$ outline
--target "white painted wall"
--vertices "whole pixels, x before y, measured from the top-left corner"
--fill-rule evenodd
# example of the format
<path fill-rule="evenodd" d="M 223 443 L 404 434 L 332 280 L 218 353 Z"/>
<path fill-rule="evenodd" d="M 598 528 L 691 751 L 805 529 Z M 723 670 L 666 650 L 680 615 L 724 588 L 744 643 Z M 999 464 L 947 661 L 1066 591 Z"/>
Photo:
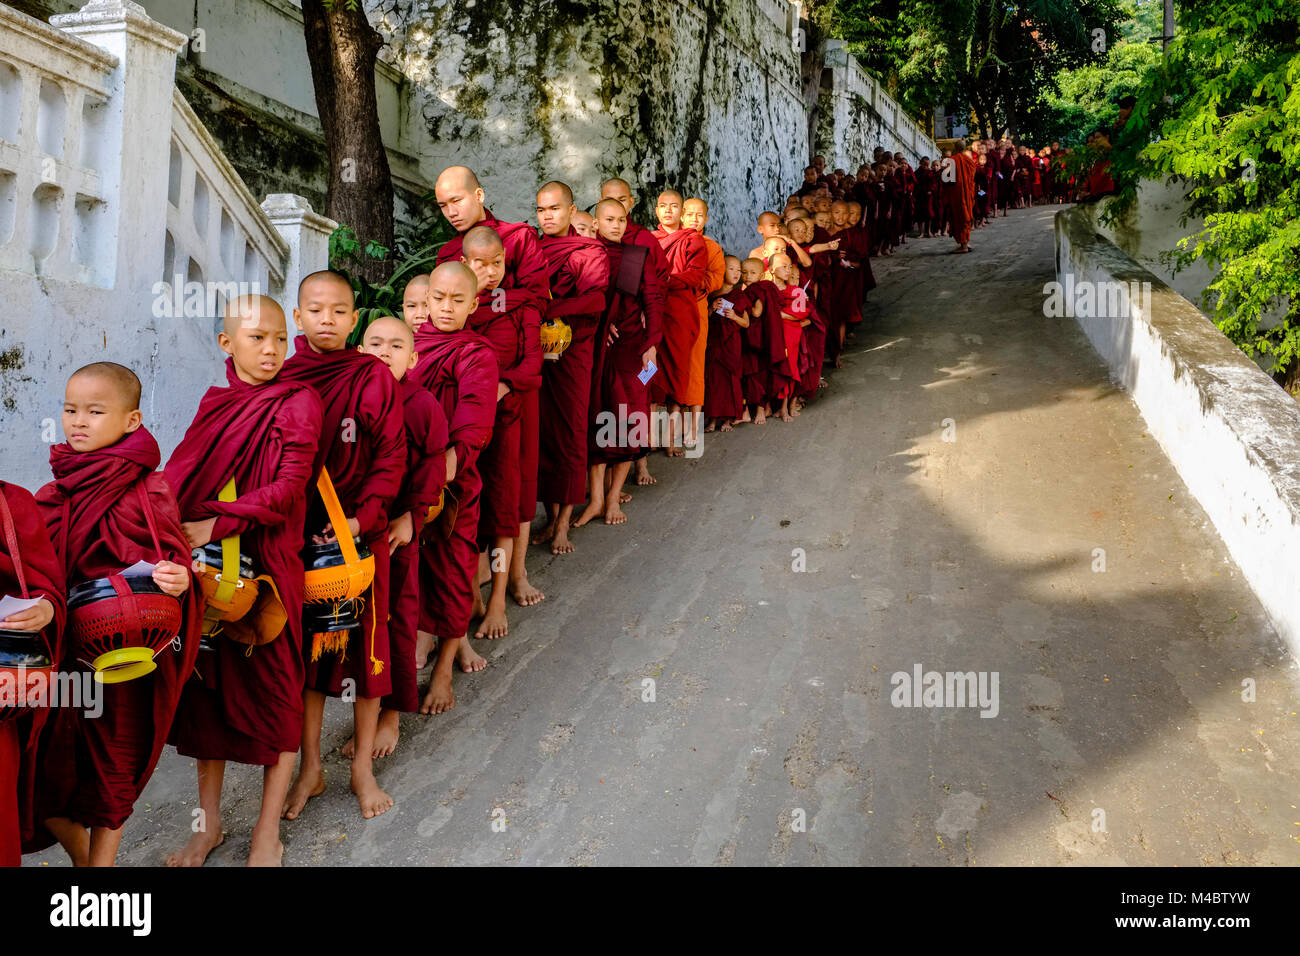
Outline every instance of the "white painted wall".
<path fill-rule="evenodd" d="M 1149 303 L 1109 317 L 1081 318 L 1077 321 L 1114 376 L 1131 394 L 1152 433 L 1203 508 L 1292 652 L 1300 655 L 1300 406 L 1240 351 L 1197 308 L 1095 231 L 1087 209 L 1074 207 L 1056 215 L 1057 274 L 1059 282 L 1149 282 L 1153 288 Z"/>

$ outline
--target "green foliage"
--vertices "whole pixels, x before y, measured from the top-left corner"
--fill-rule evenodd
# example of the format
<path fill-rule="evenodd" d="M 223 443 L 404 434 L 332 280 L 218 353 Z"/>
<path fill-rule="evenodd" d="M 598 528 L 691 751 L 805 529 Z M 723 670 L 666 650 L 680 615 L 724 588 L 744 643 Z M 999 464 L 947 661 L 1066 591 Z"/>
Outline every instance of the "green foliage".
<path fill-rule="evenodd" d="M 1190 187 L 1188 217 L 1204 217 L 1203 228 L 1182 240 L 1170 258 L 1177 269 L 1203 259 L 1218 273 L 1205 295 L 1219 329 L 1249 354 L 1267 356 L 1274 374 L 1292 384 L 1300 367 L 1300 190 L 1300 52 L 1300 6 L 1293 0 L 1194 0 L 1178 6 L 1176 36 L 1159 68 L 1147 72 L 1129 128 L 1159 135 L 1130 135 L 1113 153 L 1113 170 L 1120 193 L 1112 215 L 1120 215 L 1133 201 L 1141 177 L 1178 177 Z"/>
<path fill-rule="evenodd" d="M 1049 114 L 1045 122 L 1047 138 L 1075 148 L 1082 145 L 1088 133 L 1100 126 L 1111 127 L 1118 115 L 1118 101 L 1126 95 L 1138 95 L 1147 70 L 1158 64 L 1161 58 L 1158 47 L 1144 42 L 1121 42 L 1108 49 L 1106 59 L 1102 63 L 1085 65 L 1075 70 L 1064 71 L 1056 77 L 1055 89 L 1044 92 L 1044 102 Z"/>
<path fill-rule="evenodd" d="M 348 341 L 349 346 L 359 344 L 369 323 L 377 318 L 388 316 L 400 317 L 402 300 L 407 283 L 415 276 L 432 272 L 440 248 L 455 232 L 439 213 L 407 235 L 398 237 L 391 258 L 398 260 L 391 274 L 379 285 L 373 285 L 360 274 L 358 267 L 367 259 L 388 259 L 391 251 L 373 240 L 362 241 L 348 224 L 340 224 L 329 237 L 329 266 L 347 277 L 353 288 L 359 320 Z M 431 197 L 427 196 L 420 201 L 428 202 Z"/>

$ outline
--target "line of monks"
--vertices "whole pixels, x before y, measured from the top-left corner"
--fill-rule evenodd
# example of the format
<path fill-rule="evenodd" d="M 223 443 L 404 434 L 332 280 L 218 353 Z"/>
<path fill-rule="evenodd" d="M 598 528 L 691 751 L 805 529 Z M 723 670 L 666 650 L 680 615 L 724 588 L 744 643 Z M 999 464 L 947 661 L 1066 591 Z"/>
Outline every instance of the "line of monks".
<path fill-rule="evenodd" d="M 573 530 L 591 522 L 624 523 L 625 481 L 653 484 L 646 457 L 657 447 L 672 458 L 699 450 L 704 432 L 794 418 L 819 390 L 824 363 L 837 367 L 874 280 L 869 259 L 927 224 L 924 205 L 881 227 L 879 201 L 866 214 L 837 177 L 816 172 L 784 208 L 758 217 L 760 244 L 742 259 L 707 236 L 708 205 L 668 189 L 658 196 L 654 231 L 629 221 L 634 189 L 624 179 L 608 179 L 591 211 L 579 211 L 569 186 L 551 181 L 537 191 L 537 227 L 495 218 L 473 171 L 457 165 L 438 177 L 434 195 L 457 235 L 440 249 L 437 267 L 407 285 L 401 316 L 371 321 L 357 349 L 347 344 L 358 320 L 351 284 L 337 272 L 320 271 L 302 280 L 291 316 L 298 332 L 289 359 L 287 316 L 272 298 L 248 295 L 227 303 L 215 342 L 226 356 L 225 383 L 204 393 L 188 429 L 166 464 L 140 413 L 141 382 L 129 368 L 107 361 L 86 365 L 68 379 L 62 413 L 65 442 L 51 449 L 52 480 L 35 494 L 0 481 L 0 594 L 28 600 L 0 622 L 0 865 L 59 841 L 75 865 L 112 865 L 128 818 L 167 742 L 197 763 L 198 803 L 189 840 L 167 863 L 199 866 L 224 839 L 220 800 L 227 761 L 263 767 L 263 803 L 251 837 L 249 865 L 279 865 L 282 826 L 325 789 L 320 736 L 327 697 L 353 705 L 350 782 L 364 818 L 394 806 L 375 777 L 375 763 L 398 746 L 400 714 L 439 714 L 454 706 L 452 673 L 487 667 L 468 639 L 505 636 L 507 597 L 524 607 L 544 599 L 526 578 L 528 545 L 573 552 Z M 60 671 L 87 671 L 86 635 L 106 607 L 144 617 L 144 589 L 180 607 L 145 676 L 99 685 L 101 708 L 4 706 L 12 648 L 43 651 Z M 960 247 L 969 236 L 976 164 L 959 151 L 942 183 L 948 225 Z M 373 563 L 373 575 L 361 597 L 318 597 L 305 582 L 320 555 L 342 555 L 313 580 Z M 201 577 L 205 560 L 220 568 L 229 545 L 257 599 L 239 615 L 225 613 L 220 580 Z M 77 596 L 107 580 L 106 605 Z M 547 518 L 531 535 L 539 501 Z M 424 694 L 417 676 L 433 660 Z"/>

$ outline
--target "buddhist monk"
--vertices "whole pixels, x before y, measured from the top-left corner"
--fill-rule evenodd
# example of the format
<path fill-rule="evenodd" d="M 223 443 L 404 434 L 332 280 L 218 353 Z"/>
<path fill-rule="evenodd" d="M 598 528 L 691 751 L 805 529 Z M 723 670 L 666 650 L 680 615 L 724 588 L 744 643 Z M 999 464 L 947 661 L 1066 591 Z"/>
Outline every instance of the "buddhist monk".
<path fill-rule="evenodd" d="M 784 354 L 788 368 L 788 377 L 775 397 L 781 399 L 781 405 L 777 414 L 783 422 L 791 422 L 797 411 L 792 412 L 791 405 L 800 380 L 799 375 L 800 345 L 803 327 L 809 325 L 810 302 L 807 292 L 797 281 L 799 272 L 791 257 L 779 253 L 770 263 L 770 270 L 781 301 L 782 332 L 784 344 Z"/>
<path fill-rule="evenodd" d="M 949 157 L 950 165 L 942 174 L 942 183 L 945 203 L 952 226 L 952 235 L 957 244 L 956 253 L 970 253 L 969 241 L 973 214 L 973 204 L 975 189 L 975 164 L 965 152 L 965 142 L 960 140 L 954 146 L 953 155 Z"/>
<path fill-rule="evenodd" d="M 359 539 L 373 556 L 374 578 L 355 606 L 361 626 L 342 631 L 329 631 L 318 621 L 304 638 L 307 666 L 301 765 L 286 802 L 285 818 L 296 820 L 309 799 L 323 792 L 325 785 L 321 761 L 321 733 L 326 696 L 355 695 L 353 707 L 355 748 L 351 760 L 351 784 L 364 819 L 387 812 L 394 802 L 379 786 L 373 772 L 373 755 L 382 698 L 392 691 L 392 670 L 386 610 L 389 606 L 388 513 L 398 493 L 407 462 L 402 414 L 394 377 L 379 359 L 347 347 L 347 339 L 359 319 L 351 286 L 341 274 L 326 271 L 309 274 L 300 285 L 293 319 L 301 333 L 295 340 L 295 355 L 284 364 L 281 379 L 310 385 L 321 398 L 323 410 L 321 435 L 312 474 L 326 468 L 347 520 L 347 528 L 334 528 L 319 493 L 311 491 L 304 532 L 306 545 L 326 545 L 345 533 Z"/>
<path fill-rule="evenodd" d="M 485 226 L 500 235 L 504 250 L 505 274 L 498 287 L 502 291 L 497 298 L 506 310 L 511 311 L 528 302 L 541 309 L 549 296 L 547 284 L 547 262 L 536 233 L 527 223 L 510 223 L 496 219 L 485 205 L 485 194 L 475 174 L 465 166 L 452 166 L 443 171 L 435 182 L 435 197 L 444 216 L 458 233 L 439 250 L 438 263 L 462 259 L 462 239 L 474 226 Z M 527 520 L 519 523 L 508 574 L 510 595 L 520 606 L 532 606 L 546 597 L 528 582 L 524 560 L 529 540 L 529 526 L 537 505 L 534 497 Z M 535 489 L 538 441 L 530 435 L 521 440 L 521 490 Z M 530 426 L 538 420 L 536 388 L 522 393 L 521 419 Z M 480 579 L 487 581 L 488 561 L 480 564 Z"/>
<path fill-rule="evenodd" d="M 321 400 L 307 384 L 278 380 L 288 347 L 287 321 L 279 305 L 265 296 L 244 296 L 228 302 L 216 343 L 226 355 L 226 385 L 208 388 L 186 433 L 165 467 L 164 477 L 177 492 L 183 532 L 194 550 L 235 535 L 239 553 L 251 559 L 260 601 L 241 621 L 225 623 L 206 616 L 210 648 L 199 653 L 198 670 L 204 679 L 186 683 L 169 740 L 182 755 L 196 759 L 201 824 L 184 848 L 168 857 L 168 866 L 200 866 L 224 838 L 221 795 L 227 760 L 264 767 L 262 801 L 248 856 L 249 866 L 277 866 L 281 861 L 280 821 L 302 735 L 305 673 L 303 653 L 303 569 L 299 554 L 322 417 Z M 222 500 L 222 490 L 233 481 L 229 500 Z"/>
<path fill-rule="evenodd" d="M 791 379 L 791 370 L 786 358 L 779 291 L 771 281 L 762 279 L 763 263 L 753 258 L 741 262 L 741 289 L 732 291 L 733 311 L 748 313 L 749 320 L 742 346 L 742 387 L 746 407 L 741 422 L 751 421 L 749 410 L 753 409 L 752 421 L 758 425 L 765 424 L 772 400 L 783 390 Z"/>
<path fill-rule="evenodd" d="M 651 311 L 657 272 L 643 246 L 624 242 L 628 213 L 620 200 L 606 199 L 597 204 L 595 212 L 600 238 L 610 262 L 610 284 L 607 295 L 608 305 L 598 331 L 591 404 L 592 422 L 590 447 L 589 504 L 573 526 L 579 527 L 603 513 L 606 524 L 623 524 L 627 519 L 620 506 L 620 492 L 633 460 L 644 454 L 649 442 L 649 396 L 645 381 L 650 377 L 660 336 L 657 314 Z"/>
<path fill-rule="evenodd" d="M 658 329 L 663 327 L 668 290 L 670 269 L 667 257 L 655 236 L 630 218 L 634 203 L 631 186 L 627 181 L 619 178 L 612 178 L 603 183 L 601 189 L 601 199 L 613 198 L 622 204 L 628 217 L 622 241 L 627 244 L 640 245 L 646 248 L 650 265 L 655 274 L 647 286 L 644 306 L 647 324 L 653 322 Z M 636 480 L 638 485 L 655 484 L 656 480 L 649 471 L 646 458 L 642 456 L 636 460 Z"/>
<path fill-rule="evenodd" d="M 763 249 L 768 240 L 779 237 L 782 224 L 781 217 L 774 212 L 766 211 L 758 216 L 756 230 L 762 238 L 762 242 L 750 252 L 748 258 L 753 258 L 761 260 L 764 258 Z"/>
<path fill-rule="evenodd" d="M 744 411 L 744 400 L 741 385 L 742 330 L 748 328 L 749 320 L 747 315 L 735 312 L 729 297 L 741 280 L 741 260 L 734 256 L 726 256 L 723 283 L 712 302 L 706 363 L 706 380 L 704 414 L 708 421 L 705 431 L 731 431 Z"/>
<path fill-rule="evenodd" d="M 707 282 L 708 251 L 700 234 L 682 227 L 683 196 L 675 190 L 667 190 L 658 197 L 655 213 L 660 226 L 653 232 L 667 256 L 670 269 L 662 330 L 663 336 L 659 350 L 661 373 L 652 380 L 650 387 L 652 409 L 658 406 L 666 407 L 669 415 L 669 430 L 665 444 L 665 453 L 670 457 L 683 455 L 681 443 L 685 436 L 678 431 L 684 411 L 688 414 L 694 399 L 703 400 L 703 379 L 692 379 L 692 368 L 697 348 L 708 341 L 699 305 Z"/>
<path fill-rule="evenodd" d="M 705 230 L 709 220 L 708 204 L 702 198 L 694 197 L 684 202 L 681 220 L 682 227 L 696 231 L 703 237 L 707 253 L 704 294 L 698 301 L 697 306 L 700 316 L 701 332 L 691 358 L 690 385 L 692 396 L 700 396 L 700 403 L 691 403 L 689 421 L 683 418 L 689 445 L 692 433 L 698 431 L 703 415 L 703 399 L 707 395 L 705 365 L 709 323 L 709 298 L 721 288 L 726 268 L 724 252 L 721 245 L 706 235 Z"/>
<path fill-rule="evenodd" d="M 571 222 L 574 231 L 581 237 L 593 239 L 597 238 L 595 219 L 591 214 L 584 211 L 579 210 L 574 212 Z"/>
<path fill-rule="evenodd" d="M 574 507 L 586 501 L 588 426 L 596 332 L 605 309 L 607 289 L 610 281 L 609 257 L 599 240 L 581 237 L 573 224 L 577 212 L 570 187 L 562 182 L 548 182 L 538 191 L 536 199 L 542 246 L 550 264 L 551 297 L 546 316 L 548 323 L 562 322 L 571 329 L 571 342 L 558 357 L 544 362 L 541 396 L 541 453 L 538 485 L 549 516 L 546 527 L 534 537 L 534 543 L 549 543 L 553 554 L 568 554 L 575 549 L 568 536 Z"/>
<path fill-rule="evenodd" d="M 19 867 L 23 843 L 35 837 L 33 797 L 38 768 L 36 743 L 50 713 L 48 691 L 31 682 L 37 671 L 25 671 L 28 662 L 35 663 L 39 657 L 54 663 L 60 660 L 66 612 L 64 570 L 50 539 L 35 498 L 22 487 L 0 481 L 0 595 L 35 603 L 0 620 L 0 630 L 4 632 L 5 670 L 0 673 L 13 681 L 0 680 L 0 714 L 21 706 L 26 713 L 0 721 L 0 867 Z"/>
<path fill-rule="evenodd" d="M 469 327 L 489 342 L 496 354 L 499 378 L 496 419 L 492 437 L 480 460 L 483 483 L 480 518 L 480 580 L 487 569 L 492 588 L 475 638 L 499 639 L 508 633 L 505 602 L 510 566 L 520 528 L 521 484 L 529 473 L 536 482 L 536 461 L 528 462 L 521 454 L 525 397 L 537 391 L 541 383 L 540 308 L 533 299 L 511 307 L 505 295 L 496 295 L 505 274 L 504 246 L 497 232 L 479 225 L 466 233 L 462 248 L 462 260 L 478 277 L 478 307 L 469 317 Z"/>
<path fill-rule="evenodd" d="M 191 580 L 190 554 L 174 493 L 157 469 L 161 459 L 158 444 L 142 423 L 139 380 L 127 367 L 101 361 L 77 370 L 67 382 L 62 418 L 66 442 L 51 447 L 50 460 L 55 480 L 41 488 L 36 497 L 70 591 L 84 583 L 118 574 L 142 561 L 152 565 L 151 583 L 180 603 L 181 627 L 175 638 L 155 653 L 153 671 L 119 683 L 101 684 L 102 712 L 96 717 L 62 706 L 47 724 L 39 745 L 36 815 L 78 866 L 113 866 L 125 822 L 157 763 L 182 692 L 197 657 L 201 617 L 200 600 Z M 104 647 L 79 647 L 76 632 L 67 639 L 60 671 L 81 670 L 78 661 L 96 656 Z M 32 850 L 49 844 L 37 833 Z"/>
<path fill-rule="evenodd" d="M 419 362 L 412 374 L 440 403 L 448 424 L 445 504 L 435 523 L 425 533 L 421 550 L 421 630 L 439 641 L 432 679 L 421 705 L 421 713 L 440 714 L 453 707 L 452 666 L 458 659 L 463 671 L 482 669 L 482 658 L 464 656 L 477 584 L 479 504 L 481 485 L 477 460 L 491 438 L 500 386 L 496 359 L 492 348 L 482 336 L 466 327 L 471 312 L 477 307 L 478 276 L 462 262 L 440 264 L 428 278 L 427 320 L 415 334 Z"/>
<path fill-rule="evenodd" d="M 431 514 L 439 508 L 446 479 L 447 422 L 441 406 L 429 391 L 416 383 L 410 374 L 418 361 L 412 329 L 401 319 L 385 317 L 373 320 L 365 331 L 359 351 L 375 356 L 391 370 L 397 382 L 406 439 L 407 465 L 399 493 L 391 509 L 387 542 L 390 553 L 389 633 L 392 662 L 392 692 L 383 698 L 373 755 L 377 758 L 391 755 L 399 741 L 401 713 L 418 713 L 420 705 L 416 674 L 425 661 L 417 652 L 417 637 L 420 615 L 419 538 Z M 352 756 L 347 747 L 343 755 Z"/>

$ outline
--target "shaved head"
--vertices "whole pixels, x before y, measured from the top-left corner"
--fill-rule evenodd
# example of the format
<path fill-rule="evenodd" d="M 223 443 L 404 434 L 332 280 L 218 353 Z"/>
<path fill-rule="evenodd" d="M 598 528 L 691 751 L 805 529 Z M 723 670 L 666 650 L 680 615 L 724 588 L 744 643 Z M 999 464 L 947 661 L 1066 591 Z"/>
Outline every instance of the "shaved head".
<path fill-rule="evenodd" d="M 630 212 L 634 204 L 634 200 L 631 193 L 631 185 L 625 180 L 618 178 L 611 178 L 603 183 L 601 189 L 601 199 L 615 199 L 623 205 L 625 212 Z"/>
<path fill-rule="evenodd" d="M 350 281 L 340 273 L 332 270 L 319 270 L 308 275 L 301 280 L 298 289 L 298 300 L 301 304 L 304 300 L 304 293 L 310 285 L 317 283 L 337 284 L 341 289 L 346 289 L 349 298 L 355 297 Z"/>
<path fill-rule="evenodd" d="M 630 192 L 631 190 L 631 184 L 620 178 L 615 177 L 608 179 L 601 184 L 601 192 L 603 198 L 607 198 L 606 193 L 611 190 L 615 189 Z"/>
<path fill-rule="evenodd" d="M 552 181 L 543 185 L 538 191 L 539 198 L 544 194 L 554 191 L 559 193 L 562 200 L 565 204 L 572 205 L 574 201 L 573 193 L 571 187 L 564 183 L 559 181 Z"/>
<path fill-rule="evenodd" d="M 123 410 L 128 411 L 138 410 L 142 392 L 141 382 L 132 370 L 119 364 L 110 362 L 97 362 L 85 366 L 75 371 L 69 379 L 69 385 L 78 380 L 95 379 L 108 385 L 114 394 L 120 398 Z"/>
<path fill-rule="evenodd" d="M 448 167 L 440 174 L 435 184 L 435 191 L 440 187 L 470 191 L 482 188 L 481 184 L 476 175 L 469 167 L 458 165 Z"/>
<path fill-rule="evenodd" d="M 448 283 L 463 284 L 469 287 L 472 292 L 477 289 L 477 278 L 474 272 L 464 263 L 456 261 L 449 261 L 439 265 L 427 276 L 426 281 L 431 288 L 438 283 Z"/>
<path fill-rule="evenodd" d="M 434 196 L 442 214 L 457 232 L 463 234 L 485 218 L 485 197 L 481 184 L 472 170 L 464 166 L 450 166 L 441 173 L 435 183 Z"/>
<path fill-rule="evenodd" d="M 384 316 L 372 320 L 366 329 L 366 336 L 373 334 L 381 335 L 388 338 L 403 338 L 413 349 L 414 345 L 414 333 L 406 323 L 396 317 Z"/>
<path fill-rule="evenodd" d="M 504 250 L 503 242 L 497 232 L 487 226 L 478 225 L 472 228 L 466 232 L 462 243 L 462 251 L 472 250 L 493 253 Z"/>
<path fill-rule="evenodd" d="M 673 200 L 680 204 L 683 202 L 683 198 L 681 194 L 674 190 L 665 190 L 659 194 L 658 203 L 663 203 L 666 198 Z"/>
<path fill-rule="evenodd" d="M 596 218 L 600 217 L 603 210 L 611 210 L 613 205 L 617 205 L 622 210 L 624 205 L 616 199 L 607 198 L 599 201 L 593 209 L 593 213 Z"/>
<path fill-rule="evenodd" d="M 279 304 L 269 297 L 261 295 L 244 295 L 232 299 L 226 304 L 220 330 L 233 339 L 237 329 L 241 327 L 264 327 L 269 330 L 274 329 L 287 328 L 286 316 Z"/>
<path fill-rule="evenodd" d="M 571 224 L 576 231 L 581 235 L 588 238 L 595 238 L 596 234 L 596 222 L 594 217 L 588 213 L 583 211 L 579 211 L 574 213 L 571 219 Z"/>

